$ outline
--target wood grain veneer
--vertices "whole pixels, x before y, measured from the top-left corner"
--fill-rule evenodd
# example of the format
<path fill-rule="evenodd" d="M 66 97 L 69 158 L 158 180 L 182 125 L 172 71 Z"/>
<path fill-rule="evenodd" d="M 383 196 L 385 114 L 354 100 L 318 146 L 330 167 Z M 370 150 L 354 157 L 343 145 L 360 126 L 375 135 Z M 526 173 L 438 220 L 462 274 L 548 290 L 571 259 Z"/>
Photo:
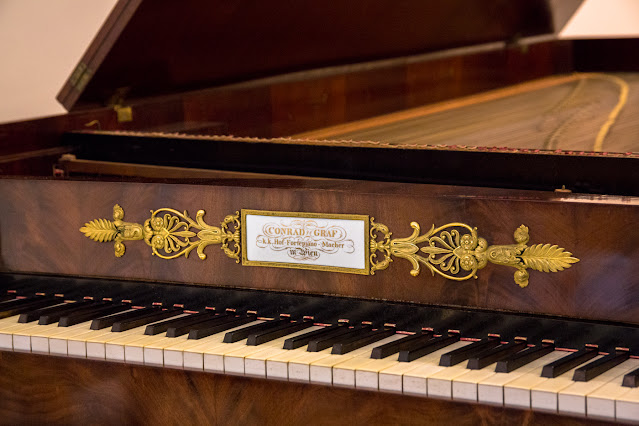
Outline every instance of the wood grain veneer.
<path fill-rule="evenodd" d="M 390 183 L 325 180 L 220 180 L 201 185 L 144 183 L 90 182 L 2 179 L 0 185 L 0 239 L 3 270 L 164 281 L 316 293 L 433 304 L 540 313 L 636 323 L 639 316 L 639 281 L 639 264 L 633 261 L 639 254 L 636 220 L 639 204 L 636 198 L 596 196 Z M 114 258 L 112 244 L 99 244 L 88 239 L 78 230 L 84 223 L 95 218 L 110 218 L 116 202 L 124 207 L 126 221 L 143 222 L 152 208 L 171 207 L 194 214 L 199 209 L 206 209 L 205 222 L 216 225 L 228 214 L 243 208 L 266 210 L 329 213 L 367 214 L 389 227 L 395 238 L 411 235 L 410 221 L 417 221 L 423 228 L 458 221 L 477 226 L 480 235 L 493 244 L 513 244 L 512 232 L 523 223 L 530 227 L 531 243 L 553 243 L 570 251 L 582 261 L 559 273 L 530 272 L 530 285 L 523 290 L 513 283 L 513 268 L 491 265 L 480 271 L 478 280 L 452 282 L 423 271 L 419 277 L 411 277 L 409 262 L 397 258 L 388 269 L 371 276 L 243 266 L 226 257 L 216 246 L 208 246 L 206 262 L 193 257 L 167 261 L 153 257 L 144 242 L 128 242 L 125 257 Z"/>
<path fill-rule="evenodd" d="M 329 65 L 353 63 L 496 41 L 510 40 L 517 37 L 553 33 L 550 9 L 545 0 L 491 1 L 475 4 L 457 0 L 405 1 L 401 6 L 385 0 L 329 3 L 315 0 L 301 4 L 275 0 L 268 2 L 228 2 L 193 0 L 182 1 L 177 9 L 172 1 L 163 0 L 143 1 L 121 0 L 95 39 L 82 60 L 93 72 L 87 86 L 64 90 L 59 99 L 69 110 L 78 99 L 102 102 L 123 88 L 135 97 L 172 93 Z"/>
<path fill-rule="evenodd" d="M 607 424 L 602 422 L 543 413 L 383 393 L 232 376 L 76 359 L 16 353 L 0 352 L 0 415 L 4 424 L 93 424 L 97 421 L 101 424 L 189 424 L 234 425 L 257 424 L 269 425 L 306 424 L 322 425 L 343 424 L 414 424 L 449 425 L 452 418 L 458 426 L 483 424 L 500 425 L 556 425 Z"/>

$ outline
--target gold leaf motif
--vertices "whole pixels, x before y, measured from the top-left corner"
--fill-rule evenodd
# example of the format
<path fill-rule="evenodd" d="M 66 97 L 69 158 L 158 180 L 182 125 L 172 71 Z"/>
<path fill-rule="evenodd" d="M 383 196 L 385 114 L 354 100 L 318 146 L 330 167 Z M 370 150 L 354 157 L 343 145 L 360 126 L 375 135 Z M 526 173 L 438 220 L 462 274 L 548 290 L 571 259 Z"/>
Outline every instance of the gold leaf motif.
<path fill-rule="evenodd" d="M 556 245 L 544 244 L 538 244 L 526 248 L 520 256 L 519 256 L 526 267 L 535 270 L 545 272 L 558 272 L 570 267 L 571 264 L 578 262 L 578 259 L 572 257 L 572 253 L 566 251 Z"/>
<path fill-rule="evenodd" d="M 105 219 L 96 219 L 84 224 L 86 225 L 79 230 L 84 233 L 84 235 L 93 240 L 99 242 L 104 242 L 113 241 L 118 233 L 116 226 L 113 222 Z"/>
<path fill-rule="evenodd" d="M 414 276 L 419 275 L 421 265 L 425 266 L 433 276 L 437 274 L 451 280 L 462 281 L 477 277 L 476 273 L 489 263 L 516 268 L 513 279 L 522 288 L 527 286 L 529 278 L 528 268 L 543 272 L 560 272 L 580 260 L 556 245 L 547 244 L 526 245 L 529 240 L 529 228 L 522 224 L 514 233 L 515 244 L 501 245 L 489 245 L 485 239 L 478 237 L 476 228 L 462 223 L 450 223 L 437 228 L 433 225 L 427 233 L 420 235 L 420 227 L 418 223 L 410 222 L 414 232 L 408 237 L 391 239 L 392 234 L 384 224 L 375 223 L 371 218 L 370 243 L 370 252 L 371 274 L 388 268 L 394 257 L 402 258 L 410 262 L 412 269 L 409 273 Z"/>
<path fill-rule="evenodd" d="M 151 218 L 146 220 L 144 224 L 145 241 L 152 249 L 154 255 L 164 259 L 172 259 L 184 256 L 186 259 L 195 248 L 200 259 L 205 260 L 206 256 L 203 249 L 212 244 L 221 244 L 221 248 L 228 257 L 234 258 L 238 263 L 240 250 L 239 243 L 239 211 L 234 215 L 227 215 L 219 228 L 205 223 L 204 219 L 205 211 L 200 209 L 196 214 L 195 220 L 190 217 L 186 210 L 182 213 L 174 209 L 162 208 L 151 212 Z M 229 225 L 235 228 L 234 232 L 229 229 Z M 196 234 L 191 229 L 198 230 Z M 195 237 L 199 239 L 190 240 Z"/>
<path fill-rule="evenodd" d="M 219 227 L 208 225 L 204 221 L 205 210 L 199 210 L 196 215 L 195 220 L 190 217 L 187 211 L 181 212 L 168 208 L 161 208 L 151 212 L 151 217 L 142 224 L 137 223 L 123 222 L 124 212 L 121 206 L 116 204 L 113 209 L 114 222 L 104 219 L 94 219 L 79 230 L 92 240 L 100 242 L 115 241 L 114 249 L 116 257 L 122 257 L 127 249 L 122 241 L 130 241 L 143 240 L 150 246 L 153 254 L 164 259 L 173 259 L 183 256 L 187 259 L 190 252 L 196 250 L 198 257 L 203 260 L 207 258 L 204 249 L 209 245 L 219 244 L 226 256 L 234 259 L 239 263 L 241 249 L 239 212 L 226 216 Z"/>

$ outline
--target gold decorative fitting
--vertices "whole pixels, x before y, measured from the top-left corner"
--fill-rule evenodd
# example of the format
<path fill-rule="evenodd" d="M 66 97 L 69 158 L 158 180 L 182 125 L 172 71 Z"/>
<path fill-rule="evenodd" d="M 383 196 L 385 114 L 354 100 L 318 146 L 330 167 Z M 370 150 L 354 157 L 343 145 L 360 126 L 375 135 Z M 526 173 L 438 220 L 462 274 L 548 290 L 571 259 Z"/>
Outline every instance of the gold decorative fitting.
<path fill-rule="evenodd" d="M 413 268 L 410 272 L 413 277 L 419 275 L 422 265 L 429 269 L 433 276 L 437 274 L 451 280 L 462 281 L 477 277 L 476 272 L 485 267 L 488 262 L 500 265 L 511 266 L 517 269 L 514 275 L 515 283 L 522 287 L 527 287 L 529 277 L 528 268 L 544 272 L 557 272 L 568 268 L 579 260 L 559 246 L 547 244 L 525 245 L 529 240 L 529 229 L 522 224 L 514 233 L 515 244 L 489 246 L 485 239 L 478 237 L 477 229 L 462 223 L 450 223 L 437 228 L 433 225 L 427 233 L 419 236 L 421 229 L 419 223 L 411 222 L 413 233 L 410 237 L 390 239 L 392 234 L 386 225 L 376 223 L 371 217 L 370 237 L 370 273 L 375 275 L 375 271 L 387 269 L 393 260 L 393 256 L 408 260 Z M 378 260 L 378 251 L 382 256 Z"/>
<path fill-rule="evenodd" d="M 133 116 L 132 107 L 128 106 L 116 105 L 115 104 L 113 108 L 116 113 L 117 119 L 117 121 L 120 123 L 133 121 Z"/>
<path fill-rule="evenodd" d="M 330 215 L 319 213 L 295 213 L 248 210 L 225 216 L 219 227 L 204 223 L 205 210 L 198 210 L 194 219 L 186 211 L 182 212 L 169 208 L 151 210 L 151 216 L 143 224 L 124 222 L 124 211 L 117 203 L 113 209 L 113 220 L 97 219 L 88 222 L 79 230 L 96 242 L 114 242 L 115 255 L 120 258 L 125 252 L 125 241 L 144 240 L 155 256 L 164 259 L 187 258 L 194 249 L 202 260 L 206 259 L 205 247 L 219 244 L 225 255 L 239 263 L 244 253 L 243 264 L 249 265 L 311 269 L 372 275 L 388 268 L 395 258 L 403 258 L 412 264 L 411 276 L 420 275 L 422 267 L 427 268 L 433 276 L 438 275 L 450 280 L 461 281 L 477 278 L 477 272 L 491 263 L 515 268 L 514 282 L 523 288 L 529 284 L 529 269 L 544 272 L 559 272 L 580 261 L 558 245 L 544 244 L 528 245 L 529 229 L 522 224 L 514 233 L 515 244 L 501 245 L 489 245 L 485 239 L 478 236 L 477 229 L 466 224 L 456 222 L 437 227 L 433 226 L 422 235 L 420 224 L 411 221 L 412 235 L 402 238 L 393 238 L 388 227 L 365 215 Z M 346 256 L 357 252 L 366 260 L 361 267 L 327 263 L 293 262 L 302 247 L 318 247 L 318 240 L 326 242 L 326 227 L 318 227 L 312 219 L 339 220 L 361 223 L 353 228 L 334 226 L 328 230 L 340 229 L 340 246 L 345 246 L 342 254 Z M 253 235 L 254 245 L 249 244 L 246 230 L 256 228 L 247 225 L 248 216 L 297 220 L 296 225 L 281 225 L 290 232 L 271 236 Z M 249 259 L 249 251 L 263 249 L 270 255 L 288 250 L 287 262 L 282 262 L 281 257 Z M 335 240 L 328 240 L 328 249 L 313 249 L 310 257 L 305 257 L 301 260 L 318 259 L 322 253 L 336 252 Z M 299 226 L 303 219 L 313 224 L 308 230 Z M 360 235 L 357 228 L 370 222 L 370 227 Z M 351 239 L 350 231 L 359 237 Z"/>
<path fill-rule="evenodd" d="M 137 223 L 123 222 L 124 212 L 122 208 L 116 204 L 113 210 L 114 221 L 103 219 L 96 219 L 87 223 L 80 229 L 87 237 L 99 242 L 115 241 L 115 253 L 116 257 L 124 256 L 125 248 L 124 241 L 144 240 L 151 248 L 154 255 L 164 259 L 172 259 L 182 256 L 187 257 L 192 250 L 196 249 L 198 256 L 202 260 L 206 259 L 205 248 L 212 244 L 220 244 L 221 248 L 228 257 L 235 259 L 239 264 L 241 247 L 240 242 L 240 229 L 239 212 L 226 216 L 219 227 L 212 226 L 205 223 L 203 219 L 206 211 L 198 210 L 194 221 L 187 213 L 168 208 L 162 208 L 151 212 L 151 217 L 145 221 L 143 225 Z"/>

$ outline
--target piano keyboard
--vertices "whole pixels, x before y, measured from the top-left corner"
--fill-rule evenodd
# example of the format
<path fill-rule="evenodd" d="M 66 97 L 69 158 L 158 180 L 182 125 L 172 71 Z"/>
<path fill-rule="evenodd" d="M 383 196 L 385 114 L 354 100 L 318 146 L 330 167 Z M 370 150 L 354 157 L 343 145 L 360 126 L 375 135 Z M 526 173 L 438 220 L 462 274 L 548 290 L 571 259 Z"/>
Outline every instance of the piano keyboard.
<path fill-rule="evenodd" d="M 79 286 L 52 289 L 43 280 L 0 276 L 2 283 L 0 301 L 0 350 L 65 356 L 230 374 L 390 392 L 553 412 L 599 419 L 626 421 L 639 421 L 639 361 L 635 347 L 620 342 L 637 343 L 638 329 L 629 326 L 592 324 L 536 317 L 487 313 L 305 296 L 213 289 L 186 289 L 193 294 L 181 294 L 188 304 L 166 303 L 132 285 L 132 291 L 143 304 L 120 296 L 118 287 L 113 285 Z M 200 307 L 184 308 L 195 301 L 199 300 Z M 555 334 L 559 332 L 574 333 L 579 331 L 578 336 Z M 107 298 L 101 293 L 110 291 L 114 295 Z M 211 300 L 203 301 L 202 295 L 209 295 Z M 393 315 L 398 321 L 388 322 Z"/>

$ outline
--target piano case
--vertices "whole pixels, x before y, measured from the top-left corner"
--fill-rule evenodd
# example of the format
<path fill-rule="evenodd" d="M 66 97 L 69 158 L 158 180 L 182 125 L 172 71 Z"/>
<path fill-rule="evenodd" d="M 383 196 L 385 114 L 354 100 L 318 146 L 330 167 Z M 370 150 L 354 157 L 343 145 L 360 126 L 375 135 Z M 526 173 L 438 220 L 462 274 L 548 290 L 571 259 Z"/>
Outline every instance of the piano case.
<path fill-rule="evenodd" d="M 596 347 L 597 352 L 639 355 L 637 288 L 637 194 L 633 148 L 617 153 L 593 152 L 594 135 L 564 151 L 557 134 L 579 130 L 543 118 L 529 127 L 546 132 L 540 147 L 532 136 L 519 145 L 492 147 L 487 139 L 468 145 L 473 123 L 460 125 L 466 133 L 436 142 L 394 139 L 397 134 L 383 130 L 423 117 L 436 125 L 442 112 L 478 104 L 478 112 L 445 118 L 483 117 L 513 95 L 562 84 L 558 103 L 571 118 L 571 94 L 595 75 L 565 76 L 556 74 L 598 70 L 594 57 L 604 57 L 605 48 L 584 49 L 588 42 L 557 41 L 553 35 L 551 1 L 469 2 L 450 1 L 366 2 L 236 2 L 226 3 L 120 0 L 57 98 L 71 111 L 65 116 L 4 125 L 0 133 L 3 175 L 0 184 L 0 226 L 2 290 L 79 294 L 99 299 L 112 296 L 114 288 L 144 302 L 197 310 L 222 297 L 264 299 L 257 316 L 366 326 L 406 333 L 459 333 L 465 340 L 528 338 L 528 344 L 571 351 Z M 89 422 L 246 424 L 422 423 L 545 423 L 576 424 L 616 419 L 579 411 L 545 412 L 414 395 L 299 382 L 25 353 L 0 350 L 1 412 L 7 422 L 85 423 Z M 612 138 L 622 147 L 634 125 L 624 114 L 613 118 L 623 126 Z M 621 55 L 615 71 L 635 70 L 632 60 Z M 615 105 L 602 107 L 605 123 Z M 53 170 L 58 179 L 42 179 Z"/>

